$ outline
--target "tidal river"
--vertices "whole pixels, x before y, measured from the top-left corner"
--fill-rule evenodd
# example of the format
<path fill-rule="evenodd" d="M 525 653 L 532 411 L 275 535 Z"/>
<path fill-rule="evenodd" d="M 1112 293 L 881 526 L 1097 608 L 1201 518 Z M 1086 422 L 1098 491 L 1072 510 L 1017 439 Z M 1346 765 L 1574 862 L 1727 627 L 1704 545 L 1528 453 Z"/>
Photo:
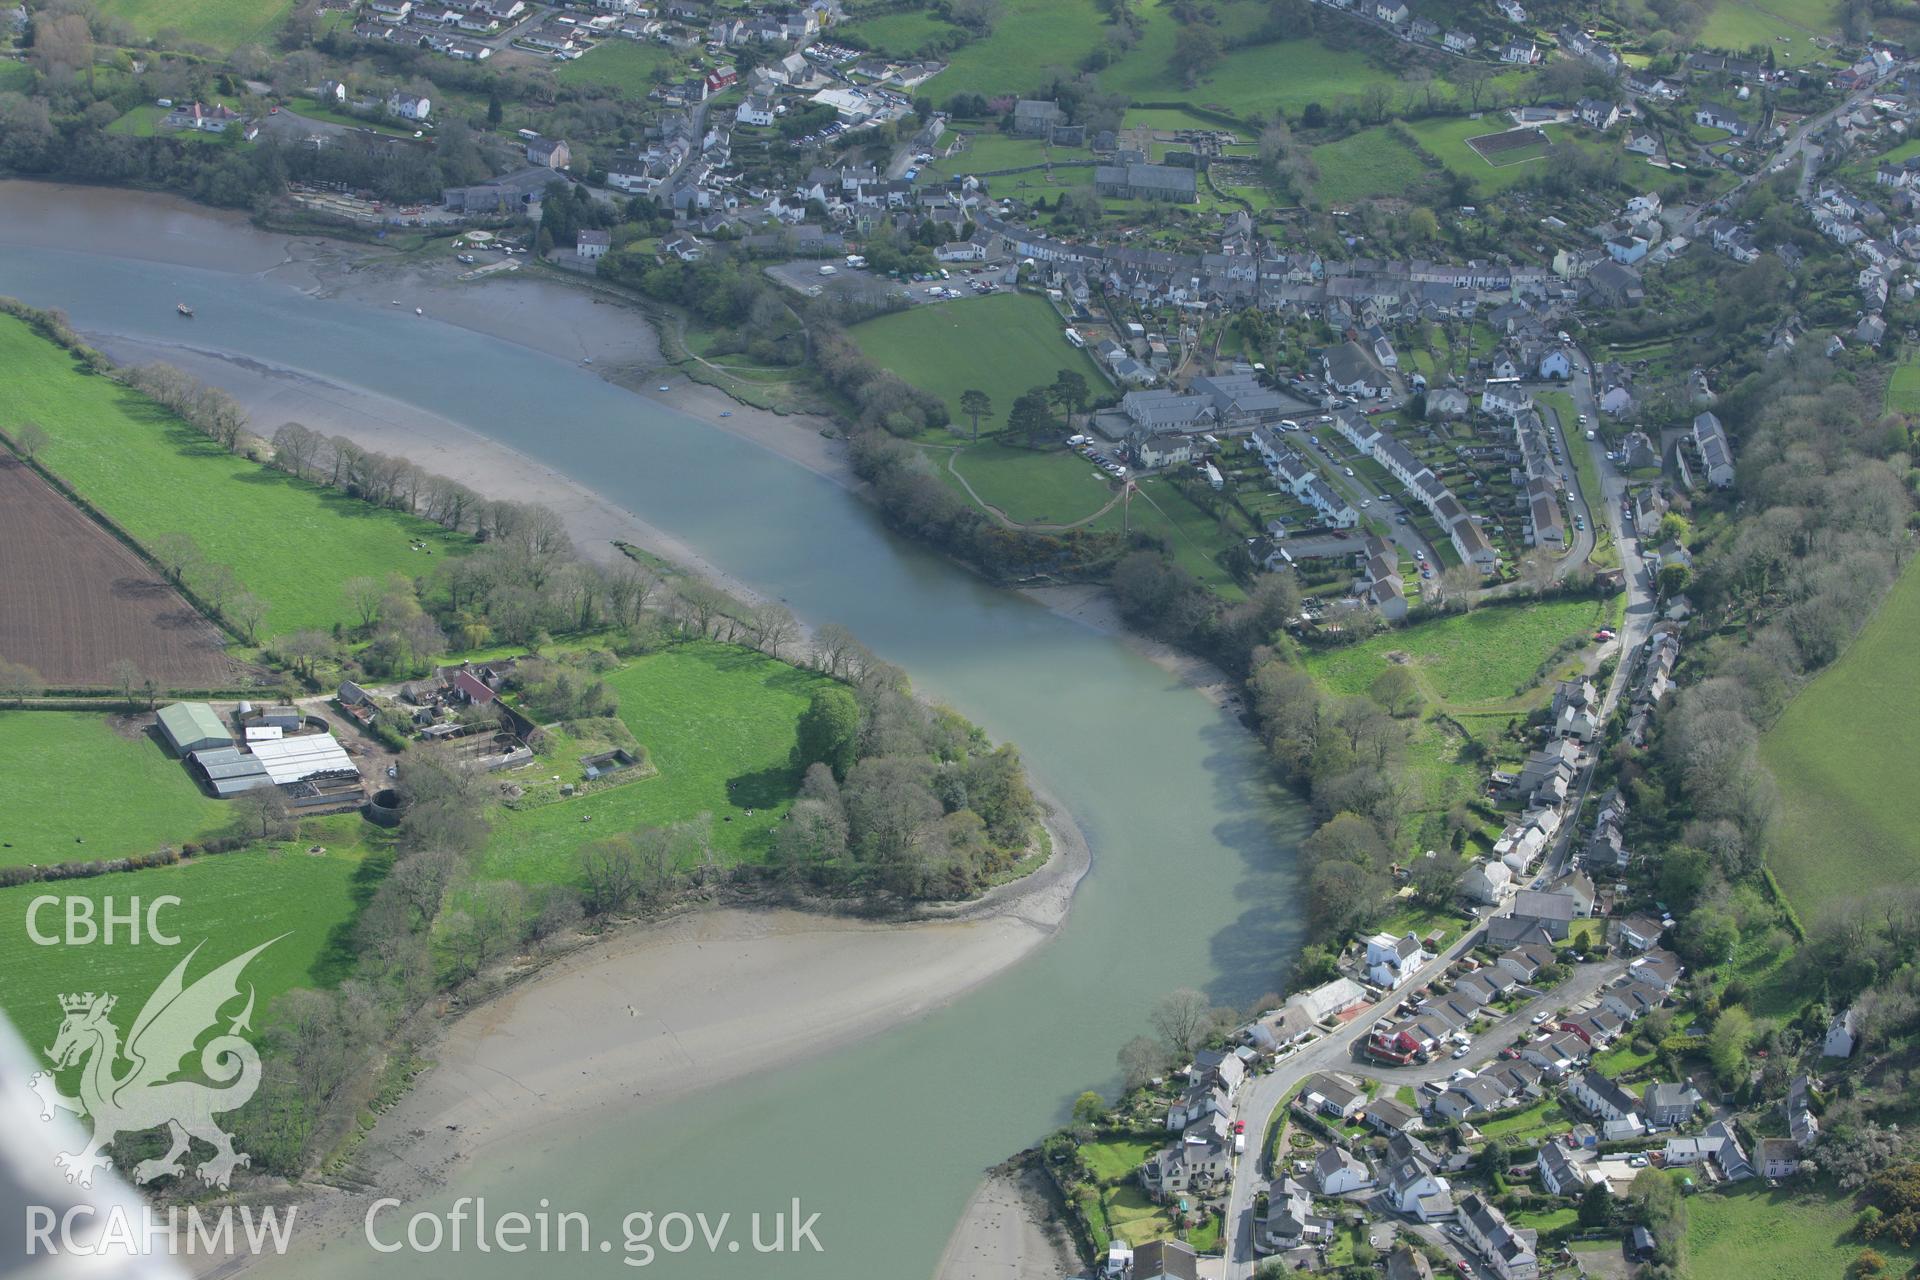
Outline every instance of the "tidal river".
<path fill-rule="evenodd" d="M 523 1149 L 476 1160 L 436 1202 L 467 1194 L 528 1209 L 543 1199 L 612 1222 L 631 1209 L 764 1213 L 798 1198 L 819 1217 L 820 1255 L 760 1256 L 749 1248 L 657 1256 L 652 1269 L 687 1276 L 926 1277 L 983 1169 L 1043 1135 L 1084 1087 L 1113 1085 L 1116 1048 L 1142 1029 L 1152 999 L 1182 984 L 1235 1004 L 1273 988 L 1299 934 L 1292 851 L 1303 821 L 1296 806 L 1270 784 L 1256 744 L 1231 718 L 1114 639 L 999 589 L 890 534 L 849 491 L 763 448 L 617 388 L 575 365 L 510 342 L 382 306 L 310 296 L 269 275 L 216 268 L 221 252 L 254 232 L 198 215 L 175 215 L 166 234 L 202 244 L 196 267 L 154 261 L 135 240 L 95 237 L 63 250 L 8 240 L 6 192 L 0 190 L 0 292 L 64 309 L 84 332 L 149 341 L 176 340 L 187 322 L 195 345 L 308 372 L 449 418 L 577 479 L 681 540 L 718 568 L 814 622 L 843 622 L 932 696 L 949 702 L 1022 750 L 1035 773 L 1085 830 L 1095 858 L 1063 931 L 1030 958 L 939 1011 L 842 1050 L 664 1106 L 600 1115 Z M 378 1255 L 349 1240 L 279 1271 L 328 1275 L 618 1274 L 620 1255 L 556 1257 Z M 199 318 L 180 321 L 173 303 L 190 295 Z M 87 191 L 71 197 L 91 205 L 118 196 Z M 634 323 L 609 307 L 606 323 Z"/>

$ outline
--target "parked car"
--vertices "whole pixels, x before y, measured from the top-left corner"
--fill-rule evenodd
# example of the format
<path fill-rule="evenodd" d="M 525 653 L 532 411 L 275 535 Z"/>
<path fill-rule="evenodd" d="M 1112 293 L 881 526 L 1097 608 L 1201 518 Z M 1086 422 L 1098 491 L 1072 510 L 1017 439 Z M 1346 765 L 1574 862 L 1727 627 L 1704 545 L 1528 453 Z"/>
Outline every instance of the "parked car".
<path fill-rule="evenodd" d="M 1343 470 L 1344 475 L 1350 478 L 1355 476 L 1354 470 L 1350 467 L 1344 467 Z"/>
<path fill-rule="evenodd" d="M 1542 1011 L 1535 1014 L 1531 1019 L 1531 1023 L 1536 1026 L 1543 1024 L 1551 1015 L 1546 1011 Z"/>

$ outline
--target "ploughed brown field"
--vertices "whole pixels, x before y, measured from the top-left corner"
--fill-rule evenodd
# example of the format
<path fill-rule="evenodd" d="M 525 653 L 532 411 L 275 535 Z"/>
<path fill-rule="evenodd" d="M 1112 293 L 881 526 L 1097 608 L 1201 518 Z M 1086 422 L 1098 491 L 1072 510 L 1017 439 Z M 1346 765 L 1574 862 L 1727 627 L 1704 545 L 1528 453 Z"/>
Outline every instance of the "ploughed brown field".
<path fill-rule="evenodd" d="M 161 688 L 212 688 L 230 684 L 234 668 L 224 651 L 225 637 L 158 574 L 16 458 L 0 455 L 0 657 L 30 666 L 51 686 L 109 685 L 111 665 L 124 657 Z"/>

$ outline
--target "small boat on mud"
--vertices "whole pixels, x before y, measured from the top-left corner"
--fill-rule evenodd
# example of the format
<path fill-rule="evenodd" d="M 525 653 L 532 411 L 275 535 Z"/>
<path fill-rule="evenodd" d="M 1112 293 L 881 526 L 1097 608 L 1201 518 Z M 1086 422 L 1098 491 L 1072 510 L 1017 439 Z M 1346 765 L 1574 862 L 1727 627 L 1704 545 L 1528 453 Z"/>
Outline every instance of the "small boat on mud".
<path fill-rule="evenodd" d="M 176 304 L 177 313 L 184 317 L 191 318 L 195 315 L 194 309 L 183 302 Z"/>

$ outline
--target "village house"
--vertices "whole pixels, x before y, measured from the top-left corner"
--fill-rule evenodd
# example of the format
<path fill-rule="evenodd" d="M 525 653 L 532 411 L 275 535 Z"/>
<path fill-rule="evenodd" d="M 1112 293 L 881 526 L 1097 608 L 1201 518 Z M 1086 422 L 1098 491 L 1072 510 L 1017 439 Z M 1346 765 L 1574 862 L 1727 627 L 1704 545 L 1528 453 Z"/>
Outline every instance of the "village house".
<path fill-rule="evenodd" d="M 1642 1109 L 1650 1127 L 1658 1129 L 1671 1128 L 1684 1124 L 1693 1118 L 1702 1102 L 1701 1095 L 1690 1084 L 1653 1081 L 1645 1086 L 1642 1101 Z"/>
<path fill-rule="evenodd" d="M 611 246 L 611 233 L 605 230 L 587 229 L 577 233 L 576 248 L 576 256 L 583 261 L 596 262 L 608 252 Z"/>
<path fill-rule="evenodd" d="M 1321 1151 L 1314 1163 L 1313 1177 L 1320 1194 L 1324 1196 L 1336 1196 L 1374 1186 L 1374 1175 L 1364 1160 L 1337 1146 L 1329 1146 Z"/>
<path fill-rule="evenodd" d="M 1286 1251 L 1305 1245 L 1313 1245 L 1332 1238 L 1336 1225 L 1332 1220 L 1314 1213 L 1312 1196 L 1298 1181 L 1288 1176 L 1274 1180 L 1269 1186 L 1266 1213 L 1260 1224 L 1267 1246 L 1274 1251 Z"/>
<path fill-rule="evenodd" d="M 1466 1240 L 1502 1280 L 1535 1280 L 1539 1270 L 1535 1248 L 1537 1233 L 1531 1229 L 1512 1229 L 1501 1211 L 1475 1192 L 1461 1201 L 1457 1217 Z"/>
<path fill-rule="evenodd" d="M 1584 1192 L 1588 1184 L 1562 1143 L 1557 1140 L 1548 1140 L 1539 1150 L 1536 1167 L 1543 1188 L 1550 1196 L 1578 1196 Z"/>

